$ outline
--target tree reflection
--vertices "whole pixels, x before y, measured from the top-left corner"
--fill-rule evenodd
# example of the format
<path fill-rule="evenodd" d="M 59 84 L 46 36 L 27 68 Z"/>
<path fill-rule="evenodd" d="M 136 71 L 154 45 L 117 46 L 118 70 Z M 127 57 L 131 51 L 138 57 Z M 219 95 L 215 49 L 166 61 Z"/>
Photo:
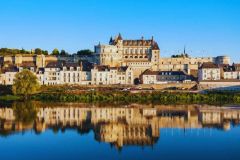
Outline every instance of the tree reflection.
<path fill-rule="evenodd" d="M 17 122 L 21 122 L 24 125 L 34 124 L 33 123 L 37 116 L 37 102 L 29 101 L 25 101 L 23 102 L 14 102 L 12 106 L 14 113 L 15 117 L 15 121 Z"/>

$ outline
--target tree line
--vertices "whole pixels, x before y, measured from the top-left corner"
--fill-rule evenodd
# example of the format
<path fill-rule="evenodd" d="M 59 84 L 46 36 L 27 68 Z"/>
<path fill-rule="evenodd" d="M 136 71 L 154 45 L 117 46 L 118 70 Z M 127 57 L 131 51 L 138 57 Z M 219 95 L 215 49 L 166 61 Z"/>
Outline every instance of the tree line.
<path fill-rule="evenodd" d="M 62 56 L 66 56 L 71 55 L 68 52 L 63 49 L 62 50 L 58 50 L 56 47 L 52 52 L 47 51 L 49 50 L 44 50 L 40 48 L 37 48 L 33 50 L 29 51 L 22 48 L 23 49 L 16 49 L 4 48 L 0 48 L 0 56 L 13 55 L 23 54 L 27 54 L 42 55 L 42 54 L 45 55 L 54 55 L 58 56 L 58 55 Z M 74 54 L 86 56 L 88 55 L 92 55 L 94 52 L 88 49 L 83 49 L 85 50 L 80 50 L 75 53 Z"/>

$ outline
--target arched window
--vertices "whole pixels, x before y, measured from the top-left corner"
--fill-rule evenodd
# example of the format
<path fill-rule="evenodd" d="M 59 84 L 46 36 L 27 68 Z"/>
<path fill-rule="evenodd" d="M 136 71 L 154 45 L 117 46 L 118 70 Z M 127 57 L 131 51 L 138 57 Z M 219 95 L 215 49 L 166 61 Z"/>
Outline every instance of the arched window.
<path fill-rule="evenodd" d="M 125 58 L 128 58 L 128 56 L 125 56 Z"/>

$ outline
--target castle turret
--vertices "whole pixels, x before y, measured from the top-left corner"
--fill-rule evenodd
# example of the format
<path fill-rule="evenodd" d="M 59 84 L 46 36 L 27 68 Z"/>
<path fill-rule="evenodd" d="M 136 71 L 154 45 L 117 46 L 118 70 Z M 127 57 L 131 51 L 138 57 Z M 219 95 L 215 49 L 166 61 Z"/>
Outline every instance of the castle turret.
<path fill-rule="evenodd" d="M 158 44 L 152 39 L 152 52 L 151 57 L 152 69 L 155 70 L 159 70 L 159 65 L 160 51 Z"/>

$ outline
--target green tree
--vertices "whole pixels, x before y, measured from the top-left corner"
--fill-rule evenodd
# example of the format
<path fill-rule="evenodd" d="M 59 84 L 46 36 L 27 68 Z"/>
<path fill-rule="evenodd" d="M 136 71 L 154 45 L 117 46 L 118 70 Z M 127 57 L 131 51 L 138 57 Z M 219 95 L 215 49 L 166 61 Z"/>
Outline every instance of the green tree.
<path fill-rule="evenodd" d="M 183 57 L 188 58 L 191 57 L 186 53 L 181 53 L 183 54 L 173 55 L 170 57 L 175 58 L 185 58 Z"/>
<path fill-rule="evenodd" d="M 52 52 L 52 55 L 59 55 L 59 50 L 55 48 Z"/>
<path fill-rule="evenodd" d="M 41 54 L 48 55 L 48 51 L 46 50 L 41 52 L 43 53 Z"/>
<path fill-rule="evenodd" d="M 68 55 L 68 54 L 65 50 L 61 50 L 60 55 Z"/>
<path fill-rule="evenodd" d="M 77 52 L 77 55 L 92 55 L 93 53 L 91 50 L 87 49 L 85 50 L 81 50 Z"/>
<path fill-rule="evenodd" d="M 24 96 L 25 99 L 28 99 L 30 95 L 37 93 L 40 88 L 40 85 L 37 78 L 31 71 L 28 70 L 24 70 L 16 74 L 14 81 L 14 83 L 12 87 L 12 90 L 15 95 L 20 95 Z"/>
<path fill-rule="evenodd" d="M 26 50 L 22 48 L 20 51 L 21 54 L 26 54 Z"/>
<path fill-rule="evenodd" d="M 42 50 L 40 48 L 36 48 L 34 52 L 36 53 L 34 54 L 41 55 L 42 54 Z"/>

